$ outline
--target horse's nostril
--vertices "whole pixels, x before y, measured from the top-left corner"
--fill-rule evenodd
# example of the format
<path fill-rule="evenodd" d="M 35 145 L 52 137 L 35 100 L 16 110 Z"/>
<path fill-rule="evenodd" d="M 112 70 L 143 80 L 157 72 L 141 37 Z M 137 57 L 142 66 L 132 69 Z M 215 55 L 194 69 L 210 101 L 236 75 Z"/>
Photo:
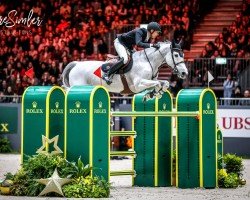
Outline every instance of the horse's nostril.
<path fill-rule="evenodd" d="M 184 72 L 181 73 L 183 77 L 184 76 L 187 74 Z"/>

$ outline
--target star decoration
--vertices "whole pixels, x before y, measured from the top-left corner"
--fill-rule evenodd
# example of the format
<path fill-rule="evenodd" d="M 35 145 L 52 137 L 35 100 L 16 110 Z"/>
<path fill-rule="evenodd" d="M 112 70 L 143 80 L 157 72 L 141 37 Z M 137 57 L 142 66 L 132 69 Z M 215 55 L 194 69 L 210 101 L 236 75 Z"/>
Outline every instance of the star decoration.
<path fill-rule="evenodd" d="M 59 154 L 64 152 L 58 147 L 57 142 L 58 144 L 59 135 L 57 135 L 51 139 L 49 139 L 43 135 L 42 136 L 42 146 L 35 152 L 38 153 L 39 153 L 47 155 L 54 155 Z M 47 142 L 49 144 L 53 143 L 54 141 L 54 145 L 53 146 L 55 150 L 50 153 L 46 150 L 44 150 L 46 147 Z"/>
<path fill-rule="evenodd" d="M 36 179 L 34 180 L 42 184 L 46 185 L 46 186 L 39 195 L 40 196 L 44 195 L 48 193 L 53 192 L 60 194 L 62 196 L 64 196 L 61 186 L 68 183 L 72 181 L 72 179 L 65 178 L 61 178 L 59 177 L 57 169 L 55 169 L 52 176 L 50 178 L 44 179 Z"/>

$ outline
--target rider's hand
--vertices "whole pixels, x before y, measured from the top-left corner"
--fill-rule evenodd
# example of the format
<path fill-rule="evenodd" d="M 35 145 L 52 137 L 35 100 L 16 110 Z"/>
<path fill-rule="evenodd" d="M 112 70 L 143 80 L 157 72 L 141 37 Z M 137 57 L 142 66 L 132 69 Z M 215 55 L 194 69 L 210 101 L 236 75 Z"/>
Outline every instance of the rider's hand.
<path fill-rule="evenodd" d="M 160 47 L 160 44 L 156 43 L 157 44 L 154 44 L 151 46 L 157 49 L 161 48 Z"/>

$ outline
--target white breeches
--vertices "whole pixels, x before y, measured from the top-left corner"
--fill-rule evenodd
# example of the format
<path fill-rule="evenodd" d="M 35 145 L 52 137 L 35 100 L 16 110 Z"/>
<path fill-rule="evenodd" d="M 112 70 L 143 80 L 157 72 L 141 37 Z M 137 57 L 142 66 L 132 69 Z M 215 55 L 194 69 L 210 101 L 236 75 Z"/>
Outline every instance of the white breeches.
<path fill-rule="evenodd" d="M 125 65 L 128 61 L 128 57 L 129 53 L 123 45 L 119 42 L 118 38 L 117 37 L 114 41 L 114 46 L 116 50 L 117 54 L 118 52 L 119 57 L 124 59 L 124 61 L 123 61 Z"/>

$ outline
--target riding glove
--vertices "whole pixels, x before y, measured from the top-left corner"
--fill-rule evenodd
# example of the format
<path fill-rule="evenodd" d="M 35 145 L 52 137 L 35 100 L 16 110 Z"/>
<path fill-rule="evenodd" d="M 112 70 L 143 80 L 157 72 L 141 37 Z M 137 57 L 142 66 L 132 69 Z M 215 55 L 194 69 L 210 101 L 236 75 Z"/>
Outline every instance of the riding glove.
<path fill-rule="evenodd" d="M 160 44 L 156 43 L 157 44 L 154 44 L 151 46 L 157 49 L 161 48 L 160 47 Z"/>

